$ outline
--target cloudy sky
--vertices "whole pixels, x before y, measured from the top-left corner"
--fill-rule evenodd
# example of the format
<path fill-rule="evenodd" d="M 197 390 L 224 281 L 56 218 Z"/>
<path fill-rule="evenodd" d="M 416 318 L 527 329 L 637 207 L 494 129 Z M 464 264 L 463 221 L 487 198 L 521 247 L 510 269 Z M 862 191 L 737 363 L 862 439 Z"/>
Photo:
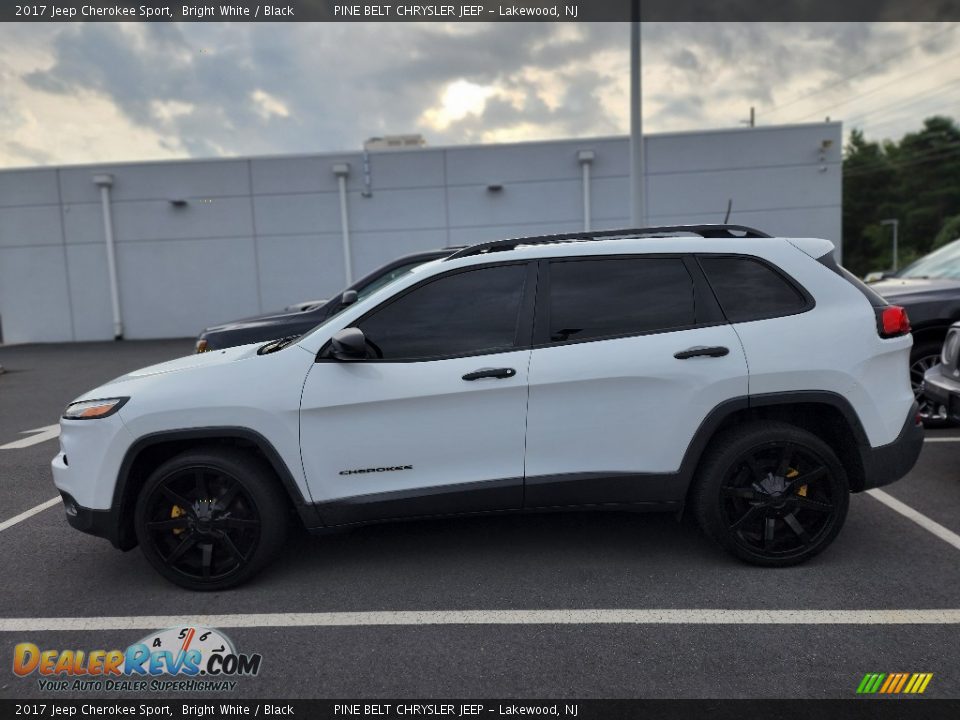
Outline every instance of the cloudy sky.
<path fill-rule="evenodd" d="M 310 152 L 359 148 L 366 137 L 392 133 L 422 132 L 431 146 L 626 133 L 629 125 L 629 25 L 621 23 L 581 24 L 254 24 L 248 23 L 138 24 L 0 24 L 0 167 L 127 160 Z M 645 132 L 736 127 L 755 105 L 759 124 L 821 121 L 827 116 L 864 129 L 869 137 L 897 137 L 936 112 L 960 118 L 960 27 L 956 24 L 645 24 L 642 34 Z"/>

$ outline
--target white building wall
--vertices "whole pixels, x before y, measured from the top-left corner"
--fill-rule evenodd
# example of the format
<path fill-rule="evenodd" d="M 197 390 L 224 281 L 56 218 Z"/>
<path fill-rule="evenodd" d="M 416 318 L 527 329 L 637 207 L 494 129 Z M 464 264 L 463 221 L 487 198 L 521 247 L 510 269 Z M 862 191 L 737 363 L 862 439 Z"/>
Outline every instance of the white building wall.
<path fill-rule="evenodd" d="M 583 228 L 582 180 L 577 151 L 592 150 L 592 228 L 628 227 L 628 138 L 620 137 L 379 152 L 370 152 L 371 194 L 364 195 L 363 153 L 120 164 L 0 171 L 0 322 L 5 343 L 109 339 L 113 336 L 99 191 L 90 178 L 99 173 L 113 174 L 112 203 L 123 324 L 126 338 L 191 337 L 208 324 L 281 308 L 288 303 L 331 296 L 345 285 L 337 181 L 331 166 L 349 162 L 348 209 L 355 277 L 407 252 L 522 235 L 576 231 Z M 839 244 L 841 239 L 841 125 L 837 123 L 653 135 L 645 139 L 648 225 L 721 222 L 732 199 L 730 222 L 755 226 L 772 234 L 825 237 Z M 171 200 L 187 200 L 185 207 L 174 207 Z"/>

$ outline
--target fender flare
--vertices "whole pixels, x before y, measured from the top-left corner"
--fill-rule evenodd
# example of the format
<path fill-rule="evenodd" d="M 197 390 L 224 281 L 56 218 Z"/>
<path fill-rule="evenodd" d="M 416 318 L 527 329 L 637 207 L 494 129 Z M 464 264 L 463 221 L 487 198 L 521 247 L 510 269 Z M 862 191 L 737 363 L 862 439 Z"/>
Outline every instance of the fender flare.
<path fill-rule="evenodd" d="M 129 549 L 136 545 L 134 538 L 128 537 L 123 527 L 125 510 L 133 499 L 128 496 L 128 488 L 133 464 L 143 451 L 150 447 L 171 442 L 214 440 L 242 440 L 255 446 L 261 453 L 275 472 L 297 512 L 306 527 L 312 529 L 323 525 L 313 503 L 303 495 L 285 461 L 267 438 L 252 429 L 235 426 L 206 426 L 208 427 L 166 430 L 148 434 L 139 438 L 127 449 L 118 472 L 112 500 L 112 512 L 116 513 L 114 544 L 123 549 Z"/>
<path fill-rule="evenodd" d="M 733 414 L 746 409 L 802 404 L 827 405 L 839 411 L 851 429 L 859 449 L 863 450 L 870 447 L 869 441 L 857 414 L 850 402 L 838 393 L 827 391 L 787 391 L 739 397 L 725 401 L 714 407 L 701 423 L 685 453 L 679 471 L 680 476 L 687 479 L 687 485 L 692 479 L 706 448 L 723 422 Z"/>

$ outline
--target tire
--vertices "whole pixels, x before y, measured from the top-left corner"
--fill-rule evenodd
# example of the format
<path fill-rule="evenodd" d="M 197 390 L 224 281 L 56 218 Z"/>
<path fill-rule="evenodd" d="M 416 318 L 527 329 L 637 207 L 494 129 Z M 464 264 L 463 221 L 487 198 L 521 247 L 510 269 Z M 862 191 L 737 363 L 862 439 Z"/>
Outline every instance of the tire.
<path fill-rule="evenodd" d="M 945 417 L 939 417 L 939 410 L 940 406 L 927 400 L 921 395 L 920 388 L 924 372 L 940 362 L 942 342 L 925 342 L 914 347 L 911 352 L 910 359 L 910 376 L 911 386 L 918 403 L 920 415 L 925 427 L 930 428 L 939 428 L 951 426 L 950 421 Z"/>
<path fill-rule="evenodd" d="M 278 553 L 285 539 L 289 520 L 287 499 L 272 469 L 257 456 L 240 450 L 209 447 L 189 450 L 165 462 L 150 475 L 137 497 L 134 522 L 136 534 L 144 556 L 159 573 L 171 582 L 191 590 L 207 591 L 222 590 L 241 584 L 259 572 Z"/>
<path fill-rule="evenodd" d="M 691 490 L 690 501 L 694 515 L 702 530 L 734 556 L 751 564 L 769 567 L 783 567 L 801 563 L 821 552 L 834 540 L 843 525 L 849 505 L 849 486 L 846 472 L 830 446 L 811 433 L 785 422 L 750 422 L 725 432 L 713 440 L 701 462 Z"/>

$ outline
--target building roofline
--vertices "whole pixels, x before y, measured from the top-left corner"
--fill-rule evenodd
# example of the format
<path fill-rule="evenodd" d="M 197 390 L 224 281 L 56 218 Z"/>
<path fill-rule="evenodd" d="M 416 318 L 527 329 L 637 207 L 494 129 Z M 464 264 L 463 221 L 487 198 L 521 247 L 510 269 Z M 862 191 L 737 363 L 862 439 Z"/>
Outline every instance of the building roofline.
<path fill-rule="evenodd" d="M 133 166 L 141 166 L 220 162 L 226 163 L 235 162 L 239 163 L 260 160 L 276 160 L 298 158 L 328 158 L 332 160 L 363 155 L 365 150 L 361 147 L 357 149 L 319 152 L 300 152 L 252 155 L 170 158 L 158 159 L 110 161 L 95 163 L 77 163 L 24 166 L 0 167 L 0 173 L 17 172 L 117 168 Z M 415 148 L 400 148 L 385 150 L 367 150 L 370 155 L 384 154 L 389 155 L 516 147 L 533 145 L 544 146 L 552 144 L 585 144 L 627 140 L 629 135 L 606 135 L 600 136 L 544 139 L 498 143 L 473 143 L 458 145 L 426 146 Z M 818 127 L 842 127 L 842 121 L 823 122 L 691 130 L 644 134 L 645 139 L 679 137 L 685 136 L 767 132 Z"/>

